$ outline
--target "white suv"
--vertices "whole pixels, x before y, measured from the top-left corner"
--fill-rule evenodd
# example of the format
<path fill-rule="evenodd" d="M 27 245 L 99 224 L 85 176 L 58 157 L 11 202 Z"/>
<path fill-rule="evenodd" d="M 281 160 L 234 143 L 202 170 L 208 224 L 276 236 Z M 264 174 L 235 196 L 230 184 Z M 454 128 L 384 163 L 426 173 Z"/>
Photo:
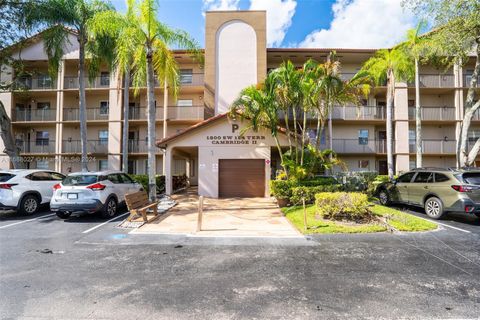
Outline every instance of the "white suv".
<path fill-rule="evenodd" d="M 57 172 L 46 170 L 36 170 L 18 169 L 16 170 L 4 170 L 0 171 L 0 210 L 16 210 L 23 214 L 33 214 L 38 211 L 41 204 L 49 204 L 53 193 L 53 186 L 64 180 L 65 176 Z"/>
<path fill-rule="evenodd" d="M 101 212 L 102 216 L 107 218 L 115 216 L 119 204 L 124 202 L 125 195 L 143 190 L 141 185 L 133 181 L 127 174 L 117 171 L 105 171 L 101 172 L 82 172 L 70 174 L 60 183 L 57 184 L 53 187 L 54 193 L 50 203 L 51 210 L 56 213 L 59 218 L 66 219 L 73 213 L 90 213 Z"/>

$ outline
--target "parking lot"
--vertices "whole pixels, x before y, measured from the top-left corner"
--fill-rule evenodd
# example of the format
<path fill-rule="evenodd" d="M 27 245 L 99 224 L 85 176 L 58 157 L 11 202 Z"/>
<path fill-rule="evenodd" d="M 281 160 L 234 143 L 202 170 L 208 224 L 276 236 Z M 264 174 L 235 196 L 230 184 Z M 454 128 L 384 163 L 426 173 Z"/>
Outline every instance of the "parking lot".
<path fill-rule="evenodd" d="M 2 214 L 0 220 L 0 313 L 2 319 L 139 319 L 312 318 L 316 317 L 435 318 L 477 318 L 480 313 L 480 223 L 478 219 L 462 215 L 451 216 L 442 222 L 440 230 L 426 233 L 387 233 L 363 235 L 328 235 L 294 239 L 268 238 L 218 238 L 157 235 L 132 235 L 129 230 L 115 227 L 125 216 L 125 210 L 109 221 L 95 216 L 74 217 L 64 221 L 47 211 L 43 210 L 34 216 L 22 217 L 15 214 Z M 417 215 L 425 217 L 421 212 L 412 211 Z"/>

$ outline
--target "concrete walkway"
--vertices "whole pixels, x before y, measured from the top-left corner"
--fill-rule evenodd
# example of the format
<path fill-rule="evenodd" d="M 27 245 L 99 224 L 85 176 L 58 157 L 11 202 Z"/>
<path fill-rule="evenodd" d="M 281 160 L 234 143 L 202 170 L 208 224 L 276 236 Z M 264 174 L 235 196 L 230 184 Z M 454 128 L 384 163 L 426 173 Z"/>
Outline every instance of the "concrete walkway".
<path fill-rule="evenodd" d="M 191 188 L 182 194 L 171 196 L 179 203 L 164 216 L 131 232 L 133 233 L 150 234 L 189 234 L 197 236 L 235 236 L 258 237 L 297 237 L 302 236 L 289 222 L 283 215 L 272 198 L 236 198 L 220 199 L 204 198 L 204 211 L 202 228 L 201 232 L 196 232 L 198 215 L 198 197 L 196 189 Z"/>

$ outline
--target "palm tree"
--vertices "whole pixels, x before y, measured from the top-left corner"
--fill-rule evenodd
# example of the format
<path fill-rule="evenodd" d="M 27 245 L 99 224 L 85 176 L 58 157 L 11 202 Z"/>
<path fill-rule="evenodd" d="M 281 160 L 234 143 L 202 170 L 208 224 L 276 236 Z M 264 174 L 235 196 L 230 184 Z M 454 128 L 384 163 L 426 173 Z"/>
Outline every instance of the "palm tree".
<path fill-rule="evenodd" d="M 30 28 L 45 27 L 50 27 L 43 35 L 46 52 L 49 58 L 49 72 L 52 78 L 56 78 L 65 47 L 68 42 L 68 37 L 72 29 L 76 33 L 79 49 L 78 81 L 79 85 L 79 112 L 80 128 L 81 150 L 81 163 L 82 171 L 88 171 L 87 146 L 86 109 L 85 87 L 86 55 L 86 49 L 88 40 L 87 33 L 87 21 L 93 17 L 96 13 L 114 9 L 108 2 L 97 0 L 43 0 L 45 1 L 31 2 L 26 17 L 26 23 Z"/>
<path fill-rule="evenodd" d="M 163 87 L 169 87 L 175 98 L 179 87 L 179 77 L 178 66 L 170 49 L 174 45 L 188 50 L 199 56 L 198 44 L 186 32 L 179 30 L 174 30 L 157 20 L 158 5 L 155 0 L 143 0 L 139 2 L 128 0 L 127 5 L 128 9 L 125 15 L 112 10 L 100 13 L 91 21 L 92 28 L 99 34 L 104 34 L 114 37 L 118 35 L 115 48 L 116 62 L 122 72 L 132 71 L 132 81 L 135 94 L 138 94 L 140 88 L 147 85 L 148 157 L 149 195 L 150 200 L 154 201 L 156 197 L 156 186 L 155 177 L 156 163 L 155 154 L 156 148 L 155 144 L 156 138 L 156 114 L 154 90 L 156 78 Z"/>
<path fill-rule="evenodd" d="M 377 51 L 374 56 L 367 60 L 364 64 L 362 70 L 368 72 L 377 85 L 382 85 L 387 84 L 387 89 L 386 98 L 387 102 L 386 109 L 386 122 L 387 144 L 387 157 L 388 173 L 390 180 L 393 180 L 394 173 L 393 162 L 393 150 L 392 142 L 393 138 L 392 117 L 392 109 L 394 101 L 395 85 L 396 81 L 406 81 L 412 78 L 413 71 L 413 66 L 410 60 L 403 50 L 396 48 L 392 49 L 382 49 Z"/>
<path fill-rule="evenodd" d="M 411 29 L 407 31 L 407 41 L 403 44 L 406 48 L 408 54 L 412 57 L 414 61 L 415 71 L 415 106 L 416 140 L 416 167 L 422 167 L 422 142 L 421 119 L 420 87 L 419 72 L 419 61 L 424 50 L 424 41 L 420 38 L 419 34 L 424 24 L 423 22 L 419 22 L 416 29 Z"/>

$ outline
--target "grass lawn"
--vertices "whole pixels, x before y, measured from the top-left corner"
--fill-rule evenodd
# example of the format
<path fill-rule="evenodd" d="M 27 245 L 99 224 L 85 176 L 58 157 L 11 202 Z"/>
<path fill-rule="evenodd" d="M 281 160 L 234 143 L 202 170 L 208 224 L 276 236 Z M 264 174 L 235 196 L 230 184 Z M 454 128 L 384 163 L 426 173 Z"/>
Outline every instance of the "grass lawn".
<path fill-rule="evenodd" d="M 350 225 L 328 220 L 320 220 L 315 217 L 315 205 L 309 205 L 307 208 L 307 219 L 308 231 L 304 232 L 303 211 L 303 207 L 301 206 L 282 208 L 282 211 L 294 226 L 302 232 L 307 234 L 321 233 L 325 234 L 332 233 L 369 233 L 386 231 L 387 229 L 384 225 L 378 224 Z M 394 209 L 375 204 L 372 208 L 372 213 L 376 215 L 386 217 L 389 225 L 400 231 L 422 231 L 433 230 L 437 228 L 437 224 Z"/>
<path fill-rule="evenodd" d="M 379 205 L 374 205 L 372 208 L 372 213 L 379 216 L 387 217 L 388 224 L 394 228 L 400 231 L 424 231 L 433 230 L 437 228 L 437 224 L 433 222 L 423 219 L 417 217 L 413 215 L 405 213 L 401 211 L 391 208 Z"/>

